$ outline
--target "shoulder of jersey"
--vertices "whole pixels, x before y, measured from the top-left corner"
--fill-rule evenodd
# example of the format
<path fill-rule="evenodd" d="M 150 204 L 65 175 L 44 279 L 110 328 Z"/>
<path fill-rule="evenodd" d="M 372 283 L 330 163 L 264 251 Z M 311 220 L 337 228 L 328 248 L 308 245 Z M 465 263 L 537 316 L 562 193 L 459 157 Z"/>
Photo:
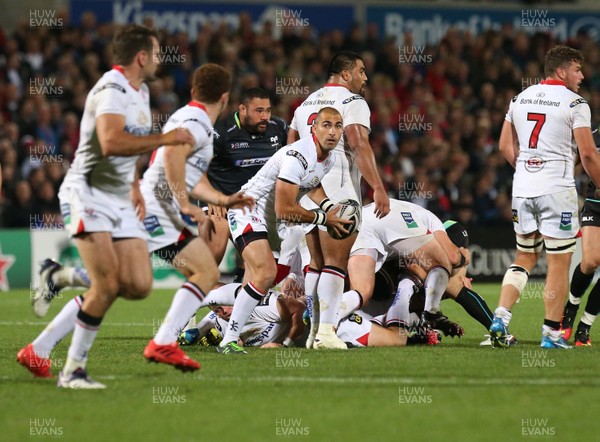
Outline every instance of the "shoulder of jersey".
<path fill-rule="evenodd" d="M 224 118 L 219 118 L 216 122 L 214 126 L 215 136 L 216 138 L 220 138 L 221 136 L 225 137 L 226 135 L 231 133 L 238 129 L 237 124 L 234 119 L 233 114 L 231 114 Z"/>
<path fill-rule="evenodd" d="M 308 160 L 310 156 L 312 143 L 307 143 L 307 139 L 301 139 L 291 145 L 288 145 L 288 149 L 286 151 L 286 155 L 295 157 L 301 164 L 304 169 L 307 170 L 309 166 Z"/>
<path fill-rule="evenodd" d="M 125 94 L 127 93 L 126 86 L 127 82 L 123 75 L 117 71 L 112 70 L 107 72 L 106 72 L 98 82 L 92 94 L 96 94 L 107 89 L 114 89 Z"/>
<path fill-rule="evenodd" d="M 581 104 L 587 104 L 587 101 L 576 93 L 573 93 L 573 96 L 574 100 L 573 100 L 569 103 L 569 107 L 572 108 L 573 108 Z"/>
<path fill-rule="evenodd" d="M 356 100 L 365 100 L 363 99 L 365 98 L 358 94 L 354 94 L 346 98 L 342 101 L 342 104 L 348 104 Z"/>
<path fill-rule="evenodd" d="M 274 115 L 272 115 L 270 121 L 269 119 L 269 124 L 273 124 L 280 127 L 281 128 L 285 131 L 287 132 L 288 129 L 288 125 L 286 121 L 282 118 L 278 116 Z"/>

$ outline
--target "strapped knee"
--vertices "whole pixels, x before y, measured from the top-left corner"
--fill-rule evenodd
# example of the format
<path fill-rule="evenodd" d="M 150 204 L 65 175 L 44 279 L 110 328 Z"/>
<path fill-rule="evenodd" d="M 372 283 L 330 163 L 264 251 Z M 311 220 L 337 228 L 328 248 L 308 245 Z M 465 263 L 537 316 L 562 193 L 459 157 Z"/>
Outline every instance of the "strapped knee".
<path fill-rule="evenodd" d="M 520 266 L 513 264 L 507 270 L 505 274 L 502 282 L 502 286 L 507 285 L 512 285 L 518 290 L 519 294 L 523 291 L 527 283 L 529 275 L 528 271 L 524 268 Z"/>
<path fill-rule="evenodd" d="M 538 237 L 525 238 L 517 236 L 516 239 L 516 248 L 521 251 L 527 253 L 541 253 L 543 249 L 544 240 L 542 238 Z"/>
<path fill-rule="evenodd" d="M 547 238 L 543 240 L 545 241 L 546 251 L 548 254 L 552 254 L 573 253 L 576 249 L 576 238 L 563 239 L 559 239 Z"/>

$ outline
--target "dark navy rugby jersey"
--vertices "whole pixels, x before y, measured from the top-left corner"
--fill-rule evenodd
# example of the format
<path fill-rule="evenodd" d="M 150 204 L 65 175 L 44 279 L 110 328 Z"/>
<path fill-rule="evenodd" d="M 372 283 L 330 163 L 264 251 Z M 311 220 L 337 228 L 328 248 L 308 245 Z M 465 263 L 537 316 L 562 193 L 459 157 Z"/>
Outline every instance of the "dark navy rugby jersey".
<path fill-rule="evenodd" d="M 243 185 L 250 180 L 275 152 L 286 144 L 287 140 L 288 124 L 280 117 L 272 116 L 268 123 L 266 132 L 262 134 L 250 134 L 241 126 L 237 111 L 226 118 L 218 120 L 214 126 L 214 155 L 207 172 L 208 179 L 214 188 L 228 195 L 238 192 Z"/>

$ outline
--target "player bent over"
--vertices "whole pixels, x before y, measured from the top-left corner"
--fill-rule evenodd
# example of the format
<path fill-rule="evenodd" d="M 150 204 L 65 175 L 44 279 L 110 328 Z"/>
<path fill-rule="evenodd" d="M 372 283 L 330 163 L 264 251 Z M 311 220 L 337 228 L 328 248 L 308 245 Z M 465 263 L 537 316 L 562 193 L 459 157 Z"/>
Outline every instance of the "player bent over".
<path fill-rule="evenodd" d="M 315 202 L 322 205 L 330 202 L 320 184 L 321 180 L 332 168 L 335 157 L 329 153 L 337 146 L 342 135 L 343 125 L 341 114 L 335 108 L 325 107 L 318 112 L 313 123 L 312 134 L 279 150 L 241 190 L 256 199 L 256 206 L 249 214 L 237 209 L 229 209 L 228 218 L 233 240 L 245 263 L 246 272 L 250 275 L 249 280 L 237 296 L 229 324 L 223 340 L 218 348 L 221 353 L 246 353 L 237 343 L 241 331 L 255 307 L 274 284 L 277 272 L 277 267 L 272 253 L 279 248 L 279 238 L 277 230 L 277 220 L 293 223 L 310 223 L 329 226 L 339 233 L 346 232 L 342 225 L 350 223 L 335 216 L 336 209 L 326 213 L 322 210 L 309 211 L 297 204 L 299 198 L 306 194 Z"/>
<path fill-rule="evenodd" d="M 433 328 L 442 330 L 447 334 L 456 334 L 457 326 L 440 312 L 439 307 L 441 299 L 448 286 L 450 275 L 453 270 L 468 265 L 470 256 L 467 249 L 457 247 L 450 241 L 442 223 L 435 215 L 423 208 L 412 203 L 390 199 L 390 214 L 383 218 L 377 218 L 372 203 L 364 207 L 362 225 L 356 241 L 353 246 L 348 266 L 351 291 L 344 294 L 344 302 L 340 308 L 338 319 L 342 318 L 369 300 L 373 294 L 376 273 L 388 258 L 400 257 L 406 261 L 415 263 L 427 273 L 425 280 L 425 293 L 426 299 L 422 319 Z"/>

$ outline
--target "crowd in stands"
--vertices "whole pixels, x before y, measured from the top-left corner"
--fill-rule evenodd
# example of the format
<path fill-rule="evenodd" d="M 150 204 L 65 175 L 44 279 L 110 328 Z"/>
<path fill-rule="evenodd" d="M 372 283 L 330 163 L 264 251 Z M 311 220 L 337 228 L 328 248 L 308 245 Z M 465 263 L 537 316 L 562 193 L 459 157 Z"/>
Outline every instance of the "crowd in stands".
<path fill-rule="evenodd" d="M 276 29 L 270 21 L 256 29 L 247 13 L 240 13 L 240 26 L 234 30 L 224 24 L 203 27 L 192 42 L 185 33 L 171 34 L 161 31 L 161 71 L 158 79 L 150 84 L 154 131 L 158 131 L 172 112 L 189 100 L 191 72 L 203 62 L 217 62 L 235 74 L 229 111 L 236 110 L 241 90 L 258 85 L 271 93 L 274 113 L 290 121 L 295 106 L 326 81 L 328 62 L 337 50 L 353 50 L 363 55 L 369 78 L 366 97 L 371 109 L 371 143 L 389 196 L 422 204 L 443 219 L 456 218 L 466 226 L 504 226 L 512 229 L 510 198 L 512 171 L 497 148 L 498 137 L 510 99 L 526 87 L 544 79 L 543 58 L 548 49 L 558 43 L 565 43 L 583 51 L 585 79 L 579 92 L 590 104 L 594 128 L 600 121 L 600 45 L 584 32 L 569 42 L 557 42 L 550 34 L 540 33 L 531 36 L 510 27 L 473 36 L 451 28 L 438 45 L 425 48 L 420 57 L 406 57 L 422 49 L 414 47 L 408 34 L 400 48 L 394 39 L 379 35 L 375 26 L 319 34 L 309 27 Z M 0 228 L 44 228 L 60 219 L 57 191 L 78 145 L 79 125 L 88 91 L 112 64 L 110 48 L 114 24 L 98 23 L 93 13 L 84 13 L 79 26 L 70 26 L 68 14 L 62 13 L 62 26 L 56 28 L 32 27 L 24 20 L 11 33 L 0 31 L 0 162 L 2 166 L 2 194 L 0 198 Z M 576 174 L 581 196 L 588 181 L 580 165 Z M 364 187 L 364 201 L 369 202 L 370 189 Z"/>

